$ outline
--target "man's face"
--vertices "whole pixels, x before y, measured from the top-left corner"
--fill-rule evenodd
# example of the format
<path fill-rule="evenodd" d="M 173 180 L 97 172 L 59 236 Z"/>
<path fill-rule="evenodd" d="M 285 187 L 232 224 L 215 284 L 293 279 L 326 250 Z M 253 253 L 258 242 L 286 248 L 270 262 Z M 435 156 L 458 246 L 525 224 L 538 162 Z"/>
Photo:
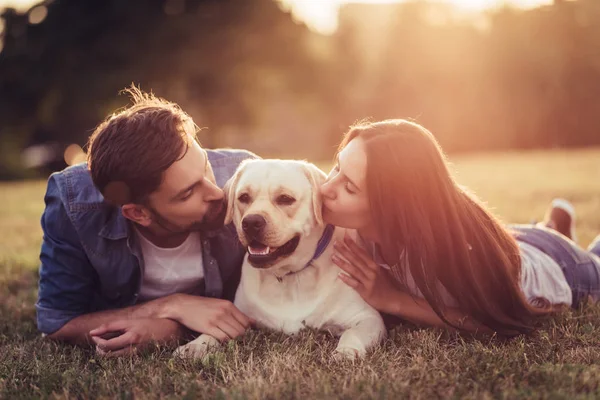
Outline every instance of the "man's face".
<path fill-rule="evenodd" d="M 223 191 L 216 184 L 215 177 L 205 151 L 194 141 L 187 150 L 183 158 L 175 162 L 165 171 L 162 183 L 157 190 L 150 195 L 147 206 L 152 215 L 152 223 L 149 227 L 157 233 L 167 234 L 172 233 L 180 233 L 198 230 L 204 231 L 217 229 L 223 226 L 223 222 L 226 210 Z"/>

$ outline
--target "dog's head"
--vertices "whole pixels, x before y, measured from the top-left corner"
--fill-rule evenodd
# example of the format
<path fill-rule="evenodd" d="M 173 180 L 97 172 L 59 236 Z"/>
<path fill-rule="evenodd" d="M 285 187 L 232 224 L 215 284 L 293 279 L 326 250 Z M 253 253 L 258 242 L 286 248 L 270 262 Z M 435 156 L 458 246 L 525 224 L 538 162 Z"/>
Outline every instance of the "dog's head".
<path fill-rule="evenodd" d="M 322 227 L 321 203 L 319 188 L 326 178 L 325 174 L 314 165 L 303 161 L 281 160 L 249 160 L 242 164 L 225 186 L 228 208 L 224 223 L 234 222 L 240 241 L 248 250 L 248 260 L 255 268 L 274 268 L 283 264 L 289 265 L 302 262 L 308 253 L 312 254 L 315 249 L 303 248 L 309 246 L 314 247 L 314 242 L 305 240 L 316 227 Z"/>

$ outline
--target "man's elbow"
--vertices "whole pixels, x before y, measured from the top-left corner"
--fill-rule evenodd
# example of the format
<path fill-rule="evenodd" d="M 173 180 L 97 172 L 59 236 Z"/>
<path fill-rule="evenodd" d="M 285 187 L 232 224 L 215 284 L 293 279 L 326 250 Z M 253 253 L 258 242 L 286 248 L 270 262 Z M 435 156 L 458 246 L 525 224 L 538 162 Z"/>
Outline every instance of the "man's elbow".
<path fill-rule="evenodd" d="M 42 331 L 42 337 L 45 339 L 53 341 L 67 343 L 71 343 L 72 339 L 72 335 L 69 334 L 68 329 L 65 325 L 57 330 L 51 333 L 46 333 Z"/>
<path fill-rule="evenodd" d="M 92 345 L 90 338 L 86 335 L 82 335 L 74 333 L 63 332 L 59 331 L 44 336 L 45 339 L 60 343 L 84 347 L 87 347 Z"/>
<path fill-rule="evenodd" d="M 57 330 L 55 330 L 50 333 L 46 332 L 42 329 L 40 329 L 43 338 L 51 341 L 73 345 L 84 346 L 88 346 L 91 344 L 89 338 L 86 334 L 82 334 L 72 327 L 70 325 L 68 321 L 66 324 L 61 327 Z"/>
<path fill-rule="evenodd" d="M 61 330 L 62 328 L 52 333 L 46 333 L 42 332 L 42 337 L 45 339 L 60 342 L 66 342 L 68 338 Z"/>

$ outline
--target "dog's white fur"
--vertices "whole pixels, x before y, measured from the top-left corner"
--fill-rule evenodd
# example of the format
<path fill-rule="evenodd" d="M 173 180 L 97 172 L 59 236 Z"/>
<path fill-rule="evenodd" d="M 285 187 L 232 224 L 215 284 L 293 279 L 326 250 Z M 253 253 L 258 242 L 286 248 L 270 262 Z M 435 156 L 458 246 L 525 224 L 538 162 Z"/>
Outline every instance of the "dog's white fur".
<path fill-rule="evenodd" d="M 347 357 L 363 356 L 368 348 L 377 343 L 386 335 L 384 323 L 379 313 L 369 305 L 352 289 L 336 277 L 341 271 L 331 260 L 334 240 L 343 238 L 344 229 L 336 228 L 332 240 L 322 255 L 305 267 L 313 256 L 325 228 L 321 214 L 321 202 L 318 189 L 325 179 L 325 174 L 314 165 L 303 161 L 279 160 L 250 160 L 242 164 L 226 186 L 226 195 L 228 199 L 227 223 L 234 221 L 241 243 L 247 247 L 249 243 L 241 227 L 244 216 L 256 214 L 263 216 L 267 222 L 264 244 L 273 248 L 281 246 L 297 235 L 301 236 L 298 246 L 292 254 L 279 260 L 273 265 L 263 269 L 253 267 L 248 260 L 248 253 L 242 267 L 241 281 L 237 290 L 234 304 L 260 326 L 293 334 L 306 327 L 329 330 L 332 334 L 341 335 L 335 354 Z M 218 344 L 214 337 L 205 334 L 178 349 L 176 353 L 202 357 L 210 347 Z M 283 193 L 297 200 L 291 205 L 278 205 L 277 200 Z M 238 200 L 243 193 L 248 194 L 250 201 L 243 203 Z"/>

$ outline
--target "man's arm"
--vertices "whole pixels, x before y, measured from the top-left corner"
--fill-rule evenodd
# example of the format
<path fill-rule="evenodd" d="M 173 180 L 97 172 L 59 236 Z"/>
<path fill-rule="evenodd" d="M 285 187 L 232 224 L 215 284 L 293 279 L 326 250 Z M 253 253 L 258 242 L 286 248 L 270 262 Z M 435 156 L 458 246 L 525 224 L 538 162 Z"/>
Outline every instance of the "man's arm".
<path fill-rule="evenodd" d="M 93 332 L 94 336 L 111 333 L 115 336 L 120 336 L 120 331 L 106 328 L 116 321 L 130 320 L 139 321 L 150 319 L 156 319 L 156 324 L 149 327 L 153 332 L 144 332 L 149 340 L 157 341 L 178 340 L 185 338 L 192 332 L 206 333 L 221 341 L 232 339 L 244 333 L 251 323 L 250 319 L 235 307 L 230 301 L 219 299 L 181 294 L 175 294 L 142 304 L 121 309 L 104 311 L 87 314 L 76 317 L 48 337 L 70 343 L 84 345 L 97 343 L 89 333 L 93 330 L 100 330 L 101 334 Z"/>
<path fill-rule="evenodd" d="M 102 311 L 81 315 L 74 318 L 69 321 L 59 329 L 51 334 L 47 335 L 48 338 L 82 346 L 91 345 L 95 344 L 89 332 L 95 329 L 103 329 L 116 321 L 127 320 L 156 319 L 156 325 L 151 328 L 156 328 L 157 336 L 153 338 L 158 341 L 165 340 L 179 340 L 189 335 L 191 332 L 178 322 L 168 318 L 167 309 L 169 302 L 176 301 L 175 296 L 169 296 L 145 303 L 121 309 L 117 309 Z"/>
<path fill-rule="evenodd" d="M 45 197 L 46 208 L 41 218 L 41 225 L 43 233 L 43 238 L 40 255 L 41 264 L 39 273 L 38 298 L 36 305 L 38 329 L 44 334 L 51 334 L 59 330 L 69 321 L 83 314 L 89 312 L 91 299 L 95 289 L 96 274 L 84 250 L 77 233 L 68 215 L 61 197 L 60 174 L 50 176 Z"/>

